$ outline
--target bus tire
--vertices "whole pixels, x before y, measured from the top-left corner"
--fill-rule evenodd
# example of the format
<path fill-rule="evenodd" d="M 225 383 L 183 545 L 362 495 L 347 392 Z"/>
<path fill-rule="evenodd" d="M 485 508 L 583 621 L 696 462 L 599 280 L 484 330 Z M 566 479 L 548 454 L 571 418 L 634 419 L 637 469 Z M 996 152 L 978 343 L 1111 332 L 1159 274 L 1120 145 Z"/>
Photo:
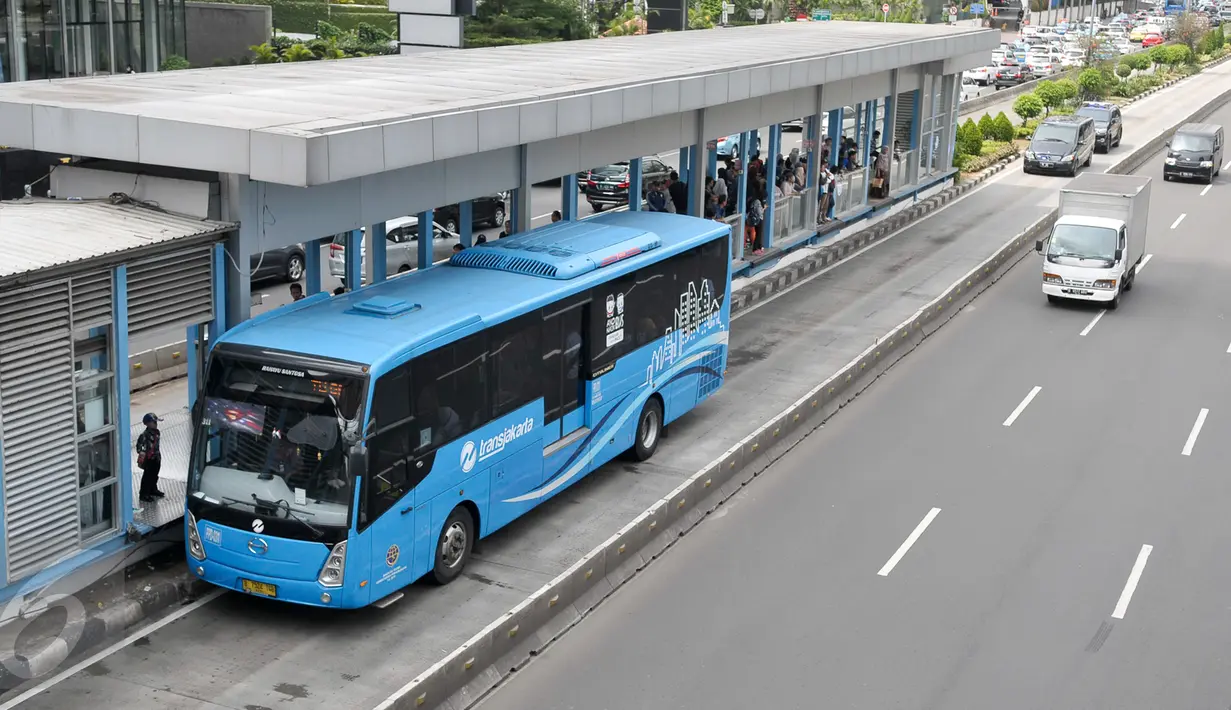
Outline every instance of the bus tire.
<path fill-rule="evenodd" d="M 470 513 L 464 506 L 458 506 L 452 511 L 442 527 L 435 553 L 434 566 L 431 577 L 435 584 L 443 586 L 453 581 L 463 570 L 470 557 L 475 542 L 474 522 Z"/>
<path fill-rule="evenodd" d="M 662 437 L 663 427 L 663 409 L 660 400 L 656 397 L 651 397 L 644 406 L 639 416 L 632 453 L 635 460 L 644 461 L 652 457 Z"/>

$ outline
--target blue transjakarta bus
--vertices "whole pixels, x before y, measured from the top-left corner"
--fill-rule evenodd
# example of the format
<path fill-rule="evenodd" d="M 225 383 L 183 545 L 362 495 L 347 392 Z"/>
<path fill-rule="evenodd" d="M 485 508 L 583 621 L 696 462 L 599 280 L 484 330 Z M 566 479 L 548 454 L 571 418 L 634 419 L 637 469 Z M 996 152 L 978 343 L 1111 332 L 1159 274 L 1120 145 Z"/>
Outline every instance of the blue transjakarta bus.
<path fill-rule="evenodd" d="M 672 214 L 624 212 L 553 225 L 459 252 L 449 263 L 335 297 L 320 294 L 252 319 L 222 335 L 212 349 L 196 404 L 185 523 L 188 561 L 197 576 L 220 587 L 308 605 L 348 608 L 393 603 L 404 586 L 424 576 L 443 585 L 462 572 L 476 540 L 495 532 L 622 452 L 644 461 L 655 452 L 663 427 L 713 394 L 723 384 L 729 332 L 730 229 L 720 222 Z"/>

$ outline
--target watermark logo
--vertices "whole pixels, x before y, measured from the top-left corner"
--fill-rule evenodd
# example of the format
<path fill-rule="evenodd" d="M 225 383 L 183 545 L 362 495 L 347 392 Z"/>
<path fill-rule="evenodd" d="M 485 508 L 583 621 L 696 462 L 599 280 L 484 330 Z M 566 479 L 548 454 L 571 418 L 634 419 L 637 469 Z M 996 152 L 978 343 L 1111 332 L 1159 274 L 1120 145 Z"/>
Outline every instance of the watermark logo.
<path fill-rule="evenodd" d="M 385 559 L 387 566 L 392 567 L 397 563 L 400 555 L 400 551 L 398 546 L 395 544 L 389 547 L 386 554 Z"/>
<path fill-rule="evenodd" d="M 254 532 L 259 534 L 264 532 L 265 526 L 261 519 L 253 519 L 251 526 Z"/>
<path fill-rule="evenodd" d="M 464 473 L 469 473 L 474 467 L 477 461 L 477 448 L 473 441 L 467 441 L 462 448 L 460 456 L 460 462 L 461 468 Z"/>

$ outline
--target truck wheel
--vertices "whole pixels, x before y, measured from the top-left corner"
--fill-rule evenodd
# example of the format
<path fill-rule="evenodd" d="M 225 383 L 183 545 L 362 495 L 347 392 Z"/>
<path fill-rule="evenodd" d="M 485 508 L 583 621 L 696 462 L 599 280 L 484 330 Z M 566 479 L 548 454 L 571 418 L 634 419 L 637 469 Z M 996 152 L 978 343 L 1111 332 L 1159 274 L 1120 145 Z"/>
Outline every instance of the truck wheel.
<path fill-rule="evenodd" d="M 1138 266 L 1139 265 L 1135 264 L 1131 267 L 1130 275 L 1125 278 L 1123 285 L 1124 292 L 1128 292 L 1132 290 L 1135 283 L 1135 277 Z"/>
<path fill-rule="evenodd" d="M 459 506 L 453 510 L 442 528 L 436 548 L 434 566 L 431 577 L 433 582 L 442 586 L 454 580 L 462 571 L 470 556 L 475 539 L 473 518 L 466 508 Z"/>
<path fill-rule="evenodd" d="M 1113 299 L 1107 303 L 1107 310 L 1117 310 L 1120 304 L 1121 293 L 1117 292 Z"/>
<path fill-rule="evenodd" d="M 1061 302 L 1061 298 L 1054 295 L 1048 294 L 1047 297 L 1049 304 L 1056 305 Z"/>

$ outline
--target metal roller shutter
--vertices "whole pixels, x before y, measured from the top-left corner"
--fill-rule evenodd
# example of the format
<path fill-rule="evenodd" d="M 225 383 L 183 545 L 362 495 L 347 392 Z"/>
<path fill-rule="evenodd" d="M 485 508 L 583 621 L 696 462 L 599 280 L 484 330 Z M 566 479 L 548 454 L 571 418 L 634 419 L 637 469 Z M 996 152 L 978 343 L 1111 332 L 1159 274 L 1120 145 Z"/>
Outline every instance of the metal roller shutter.
<path fill-rule="evenodd" d="M 72 324 L 69 283 L 62 281 L 5 293 L 5 307 L 0 310 L 0 426 L 3 435 L 5 508 L 8 580 L 18 579 L 43 568 L 78 548 L 78 527 Z M 96 297 L 85 299 L 85 312 L 96 314 L 97 289 L 85 284 L 83 291 Z"/>
<path fill-rule="evenodd" d="M 896 100 L 895 135 L 903 151 L 909 150 L 910 142 L 910 131 L 914 110 L 914 91 L 900 93 Z"/>
<path fill-rule="evenodd" d="M 128 299 L 130 336 L 174 326 L 186 326 L 207 322 L 213 319 L 212 275 L 212 246 L 205 246 L 182 250 L 132 263 L 128 268 Z"/>

